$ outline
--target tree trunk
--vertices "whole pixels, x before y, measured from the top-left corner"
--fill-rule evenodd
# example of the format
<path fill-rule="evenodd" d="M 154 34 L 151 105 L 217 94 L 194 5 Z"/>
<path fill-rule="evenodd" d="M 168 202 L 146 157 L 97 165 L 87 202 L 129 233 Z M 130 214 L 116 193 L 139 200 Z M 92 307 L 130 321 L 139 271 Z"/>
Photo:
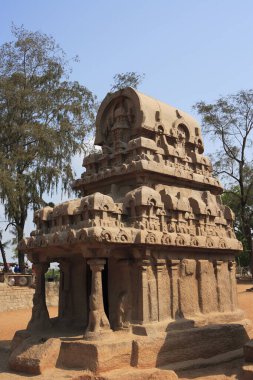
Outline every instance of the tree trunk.
<path fill-rule="evenodd" d="M 251 228 L 251 224 L 245 209 L 245 203 L 244 201 L 243 203 L 241 199 L 241 223 L 243 224 L 241 224 L 245 247 L 249 255 L 249 264 L 252 278 L 253 280 L 253 246 Z"/>
<path fill-rule="evenodd" d="M 5 272 L 8 272 L 8 267 L 6 259 L 6 255 L 5 252 L 4 247 L 1 240 L 0 241 L 0 249 L 3 261 L 4 269 Z"/>
<path fill-rule="evenodd" d="M 250 268 L 252 276 L 253 279 L 253 243 L 252 238 L 251 229 L 250 225 L 247 224 L 245 227 L 245 237 L 247 244 L 247 249 L 249 253 L 250 263 Z"/>
<path fill-rule="evenodd" d="M 18 251 L 18 263 L 20 270 L 21 273 L 23 273 L 25 268 L 24 257 L 24 253 L 19 250 Z M 19 226 L 17 230 L 18 234 L 18 243 L 23 239 L 24 233 L 24 227 L 20 226 Z"/>
<path fill-rule="evenodd" d="M 24 253 L 23 253 L 18 250 L 18 262 L 21 274 L 22 273 L 23 273 L 25 268 L 24 257 Z"/>

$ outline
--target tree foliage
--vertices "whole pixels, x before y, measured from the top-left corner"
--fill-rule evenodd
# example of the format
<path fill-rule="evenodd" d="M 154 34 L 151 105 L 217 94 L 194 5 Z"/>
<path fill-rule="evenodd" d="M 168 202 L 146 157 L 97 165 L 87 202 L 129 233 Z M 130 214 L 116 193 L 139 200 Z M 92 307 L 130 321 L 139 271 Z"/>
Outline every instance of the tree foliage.
<path fill-rule="evenodd" d="M 243 266 L 248 266 L 250 263 L 250 252 L 248 248 L 247 250 L 247 242 L 246 237 L 243 230 L 243 226 L 241 220 L 241 209 L 240 194 L 240 190 L 239 186 L 234 186 L 224 191 L 222 195 L 222 199 L 223 203 L 230 207 L 233 211 L 235 215 L 234 227 L 237 238 L 239 240 L 242 242 L 244 249 L 243 253 L 238 258 L 238 262 Z M 251 218 L 250 222 L 249 220 L 251 230 L 253 230 L 253 219 Z M 253 203 L 249 201 L 251 204 Z M 236 196 L 234 195 L 237 194 Z"/>
<path fill-rule="evenodd" d="M 111 86 L 110 92 L 113 92 L 127 87 L 131 87 L 135 89 L 137 89 L 142 82 L 145 77 L 145 74 L 139 74 L 136 72 L 127 72 L 125 73 L 121 73 L 115 74 L 113 78 L 114 82 Z"/>
<path fill-rule="evenodd" d="M 91 129 L 94 123 L 95 98 L 89 90 L 77 82 L 69 81 L 70 68 L 64 52 L 55 42 L 53 38 L 39 32 L 31 32 L 21 28 L 13 27 L 14 41 L 3 44 L 0 48 L 0 174 L 1 178 L 0 187 L 0 196 L 5 208 L 6 215 L 16 229 L 19 241 L 23 236 L 24 227 L 29 207 L 35 209 L 45 204 L 43 198 L 44 194 L 56 189 L 60 180 L 64 191 L 68 189 L 69 184 L 73 178 L 73 171 L 71 165 L 71 159 L 75 153 L 80 153 L 84 148 L 84 139 Z M 24 260 L 20 254 L 20 267 Z"/>
<path fill-rule="evenodd" d="M 10 243 L 10 241 L 7 241 L 3 242 L 3 232 L 4 231 L 0 230 L 0 250 L 3 262 L 3 268 L 4 272 L 8 272 L 8 265 L 7 263 L 5 250 L 8 246 Z"/>
<path fill-rule="evenodd" d="M 18 241 L 23 238 L 25 224 L 29 209 L 36 209 L 45 205 L 44 198 L 46 193 L 53 193 L 61 183 L 61 190 L 67 191 L 74 177 L 71 161 L 72 157 L 87 150 L 84 140 L 86 136 L 92 134 L 95 116 L 98 104 L 96 98 L 88 89 L 77 82 L 70 81 L 69 76 L 71 70 L 65 54 L 52 37 L 39 32 L 31 32 L 22 27 L 14 27 L 12 31 L 14 40 L 0 46 L 0 173 L 1 177 L 0 190 L 0 198 L 5 208 L 5 213 L 10 225 L 15 228 Z M 137 88 L 145 76 L 132 72 L 115 74 L 111 92 L 129 86 Z M 23 255 L 19 253 L 19 266 L 23 267 Z"/>
<path fill-rule="evenodd" d="M 243 243 L 245 251 L 249 255 L 251 262 L 251 267 L 253 270 L 253 250 L 252 243 L 253 221 L 253 118 L 253 90 L 241 91 L 235 94 L 220 98 L 214 104 L 207 104 L 203 101 L 198 103 L 194 106 L 202 117 L 203 132 L 218 144 L 218 148 L 212 158 L 216 175 L 220 176 L 225 184 L 225 194 L 222 199 L 232 208 L 236 216 L 235 226 L 237 231 L 237 235 Z"/>

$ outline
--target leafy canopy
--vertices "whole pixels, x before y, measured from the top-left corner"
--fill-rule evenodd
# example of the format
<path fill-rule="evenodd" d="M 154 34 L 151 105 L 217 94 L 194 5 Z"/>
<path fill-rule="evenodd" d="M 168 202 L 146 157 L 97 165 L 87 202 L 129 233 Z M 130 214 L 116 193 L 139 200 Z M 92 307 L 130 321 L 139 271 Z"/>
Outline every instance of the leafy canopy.
<path fill-rule="evenodd" d="M 145 78 L 145 74 L 139 74 L 135 72 L 127 72 L 125 73 L 119 73 L 115 74 L 113 78 L 114 82 L 111 86 L 110 92 L 114 92 L 118 90 L 122 89 L 126 87 L 131 87 L 135 89 L 137 89 L 144 79 Z"/>
<path fill-rule="evenodd" d="M 208 104 L 202 101 L 196 104 L 194 107 L 202 117 L 202 124 L 204 133 L 212 140 L 216 142 L 218 147 L 216 153 L 211 157 L 214 165 L 215 174 L 221 177 L 225 185 L 225 193 L 223 197 L 224 202 L 233 209 L 236 217 L 235 225 L 238 237 L 242 242 L 246 251 L 251 259 L 251 266 L 253 270 L 253 248 L 252 244 L 253 222 L 253 90 L 245 90 L 229 96 L 219 98 L 214 104 Z"/>
<path fill-rule="evenodd" d="M 64 190 L 67 190 L 74 174 L 71 165 L 71 158 L 85 149 L 84 140 L 94 125 L 94 115 L 96 100 L 91 91 L 77 82 L 69 80 L 70 68 L 64 52 L 56 43 L 53 38 L 39 32 L 31 32 L 21 27 L 13 27 L 12 32 L 15 40 L 4 44 L 0 48 L 0 174 L 1 178 L 0 187 L 0 195 L 8 219 L 17 230 L 18 240 L 22 239 L 24 227 L 29 207 L 35 209 L 44 205 L 43 195 L 57 188 L 60 179 Z"/>
<path fill-rule="evenodd" d="M 64 52 L 51 36 L 38 32 L 31 32 L 22 27 L 13 26 L 12 31 L 14 40 L 0 46 L 0 174 L 1 178 L 0 187 L 0 198 L 5 208 L 5 213 L 10 225 L 15 228 L 18 240 L 22 239 L 29 208 L 34 210 L 45 205 L 43 198 L 45 194 L 55 192 L 60 182 L 63 191 L 68 190 L 74 176 L 71 160 L 74 155 L 84 152 L 87 148 L 84 139 L 92 134 L 96 112 L 98 104 L 95 96 L 84 86 L 75 81 L 70 81 L 69 76 L 71 72 L 69 63 Z M 138 87 L 144 76 L 133 72 L 115 74 L 111 92 L 127 86 Z M 23 254 L 19 253 L 19 265 L 22 266 Z"/>

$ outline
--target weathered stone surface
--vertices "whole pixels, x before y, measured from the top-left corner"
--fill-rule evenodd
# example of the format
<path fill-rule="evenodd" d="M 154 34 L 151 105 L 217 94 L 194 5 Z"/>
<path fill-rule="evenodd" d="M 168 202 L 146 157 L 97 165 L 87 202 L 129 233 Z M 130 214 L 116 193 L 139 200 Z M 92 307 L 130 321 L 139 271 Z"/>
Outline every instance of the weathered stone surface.
<path fill-rule="evenodd" d="M 32 300 L 34 292 L 34 289 L 31 288 L 11 287 L 6 284 L 2 284 L 0 292 L 0 312 L 8 311 L 13 310 L 19 309 L 28 308 L 32 307 Z"/>
<path fill-rule="evenodd" d="M 16 332 L 12 340 L 11 345 L 11 352 L 12 352 L 26 340 L 26 339 L 31 337 L 31 335 L 29 331 L 25 330 L 20 330 Z"/>
<path fill-rule="evenodd" d="M 53 251 L 56 247 L 69 245 L 69 250 L 73 251 L 82 241 L 95 241 L 110 244 L 125 244 L 144 243 L 174 246 L 182 246 L 223 250 L 227 249 L 238 251 L 241 247 L 235 236 L 232 226 L 234 216 L 228 207 L 222 205 L 219 195 L 222 191 L 219 181 L 212 177 L 212 169 L 210 161 L 202 155 L 204 149 L 200 128 L 195 120 L 185 113 L 131 89 L 127 89 L 106 97 L 100 108 L 97 118 L 96 142 L 102 147 L 102 152 L 88 156 L 83 162 L 86 169 L 81 178 L 74 183 L 74 187 L 82 192 L 83 197 L 63 203 L 52 208 L 48 207 L 36 212 L 34 218 L 37 228 L 28 239 L 24 239 L 19 248 L 31 252 Z"/>
<path fill-rule="evenodd" d="M 42 338 L 39 342 L 37 338 L 28 338 L 12 351 L 9 361 L 10 368 L 15 371 L 24 372 L 32 374 L 40 374 L 46 369 L 50 368 L 55 367 L 57 360 L 59 356 L 60 348 L 61 343 L 59 339 L 52 338 L 45 341 Z"/>
<path fill-rule="evenodd" d="M 51 338 L 55 333 L 62 341 L 58 365 L 82 368 L 95 373 L 134 366 L 149 368 L 201 357 L 209 357 L 241 347 L 248 339 L 242 313 L 238 312 L 235 276 L 235 256 L 242 249 L 233 232 L 233 212 L 221 202 L 222 189 L 219 181 L 212 176 L 212 167 L 208 158 L 203 155 L 204 148 L 199 125 L 193 118 L 182 111 L 128 88 L 107 96 L 100 106 L 96 122 L 96 144 L 101 146 L 101 151 L 90 155 L 83 160 L 85 171 L 72 187 L 80 192 L 80 198 L 36 211 L 34 215 L 36 230 L 21 242 L 19 248 L 28 254 L 37 272 L 37 277 L 32 318 L 28 326 L 31 335 L 46 333 Z M 46 304 L 45 275 L 49 262 L 58 261 L 60 269 L 59 317 L 49 320 Z"/>
<path fill-rule="evenodd" d="M 244 348 L 244 356 L 246 361 L 249 362 L 253 362 L 253 342 L 252 340 L 248 342 L 244 345 L 243 350 Z"/>
<path fill-rule="evenodd" d="M 22 287 L 15 286 L 11 287 L 6 284 L 1 284 L 0 289 L 0 312 L 21 309 L 30 308 L 33 306 L 33 302 L 34 288 Z M 46 285 L 46 302 L 47 306 L 58 306 L 59 298 L 59 283 L 53 283 L 48 282 Z"/>
<path fill-rule="evenodd" d="M 186 361 L 198 358 L 209 358 L 216 355 L 235 350 L 242 347 L 244 343 L 248 341 L 248 336 L 243 325 L 237 324 L 231 324 L 227 325 L 217 325 L 172 332 L 151 337 L 144 337 L 135 341 L 134 343 L 137 360 L 137 364 L 138 368 L 160 367 L 170 363 L 174 363 Z"/>
<path fill-rule="evenodd" d="M 121 341 L 120 338 L 115 337 L 113 341 L 87 342 L 83 340 L 82 341 L 68 342 L 63 342 L 61 348 L 59 359 L 59 364 L 66 368 L 84 368 L 95 373 L 99 373 L 116 369 L 125 368 L 130 367 L 131 361 L 132 343 L 131 339 Z"/>

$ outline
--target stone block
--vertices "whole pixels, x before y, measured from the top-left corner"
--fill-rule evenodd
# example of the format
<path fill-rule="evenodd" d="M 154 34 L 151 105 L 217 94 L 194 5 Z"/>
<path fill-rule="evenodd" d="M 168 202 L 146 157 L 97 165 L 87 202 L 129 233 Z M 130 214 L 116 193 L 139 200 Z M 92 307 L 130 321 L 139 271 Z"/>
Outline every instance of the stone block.
<path fill-rule="evenodd" d="M 44 370 L 55 367 L 59 355 L 61 342 L 60 340 L 55 338 L 51 338 L 45 341 L 43 338 L 38 339 L 34 338 L 27 338 L 16 348 L 12 352 L 9 359 L 9 365 L 12 370 L 20 372 L 23 372 L 35 375 L 41 374 Z"/>
<path fill-rule="evenodd" d="M 237 349 L 243 346 L 247 342 L 249 338 L 243 324 L 237 324 L 217 325 L 191 329 L 180 331 L 172 331 L 171 333 L 161 334 L 151 337 L 142 337 L 134 341 L 134 349 L 136 360 L 136 365 L 140 368 L 147 368 L 161 366 L 171 363 L 173 363 L 195 359 L 200 357 L 203 358 L 209 358 L 213 356 Z"/>
<path fill-rule="evenodd" d="M 30 337 L 30 333 L 26 330 L 18 330 L 20 331 L 16 331 L 16 332 L 11 343 L 11 347 L 10 351 L 12 352 L 26 339 Z"/>
<path fill-rule="evenodd" d="M 244 356 L 246 361 L 249 362 L 253 362 L 253 340 L 251 340 L 245 344 L 243 348 L 244 352 Z"/>
<path fill-rule="evenodd" d="M 124 341 L 115 340 L 109 341 L 89 342 L 82 340 L 73 342 L 67 341 L 63 341 L 62 344 L 59 358 L 58 365 L 68 368 L 80 368 L 85 370 L 89 370 L 95 373 L 99 373 L 105 371 L 127 367 L 129 367 L 131 362 L 132 339 Z"/>

